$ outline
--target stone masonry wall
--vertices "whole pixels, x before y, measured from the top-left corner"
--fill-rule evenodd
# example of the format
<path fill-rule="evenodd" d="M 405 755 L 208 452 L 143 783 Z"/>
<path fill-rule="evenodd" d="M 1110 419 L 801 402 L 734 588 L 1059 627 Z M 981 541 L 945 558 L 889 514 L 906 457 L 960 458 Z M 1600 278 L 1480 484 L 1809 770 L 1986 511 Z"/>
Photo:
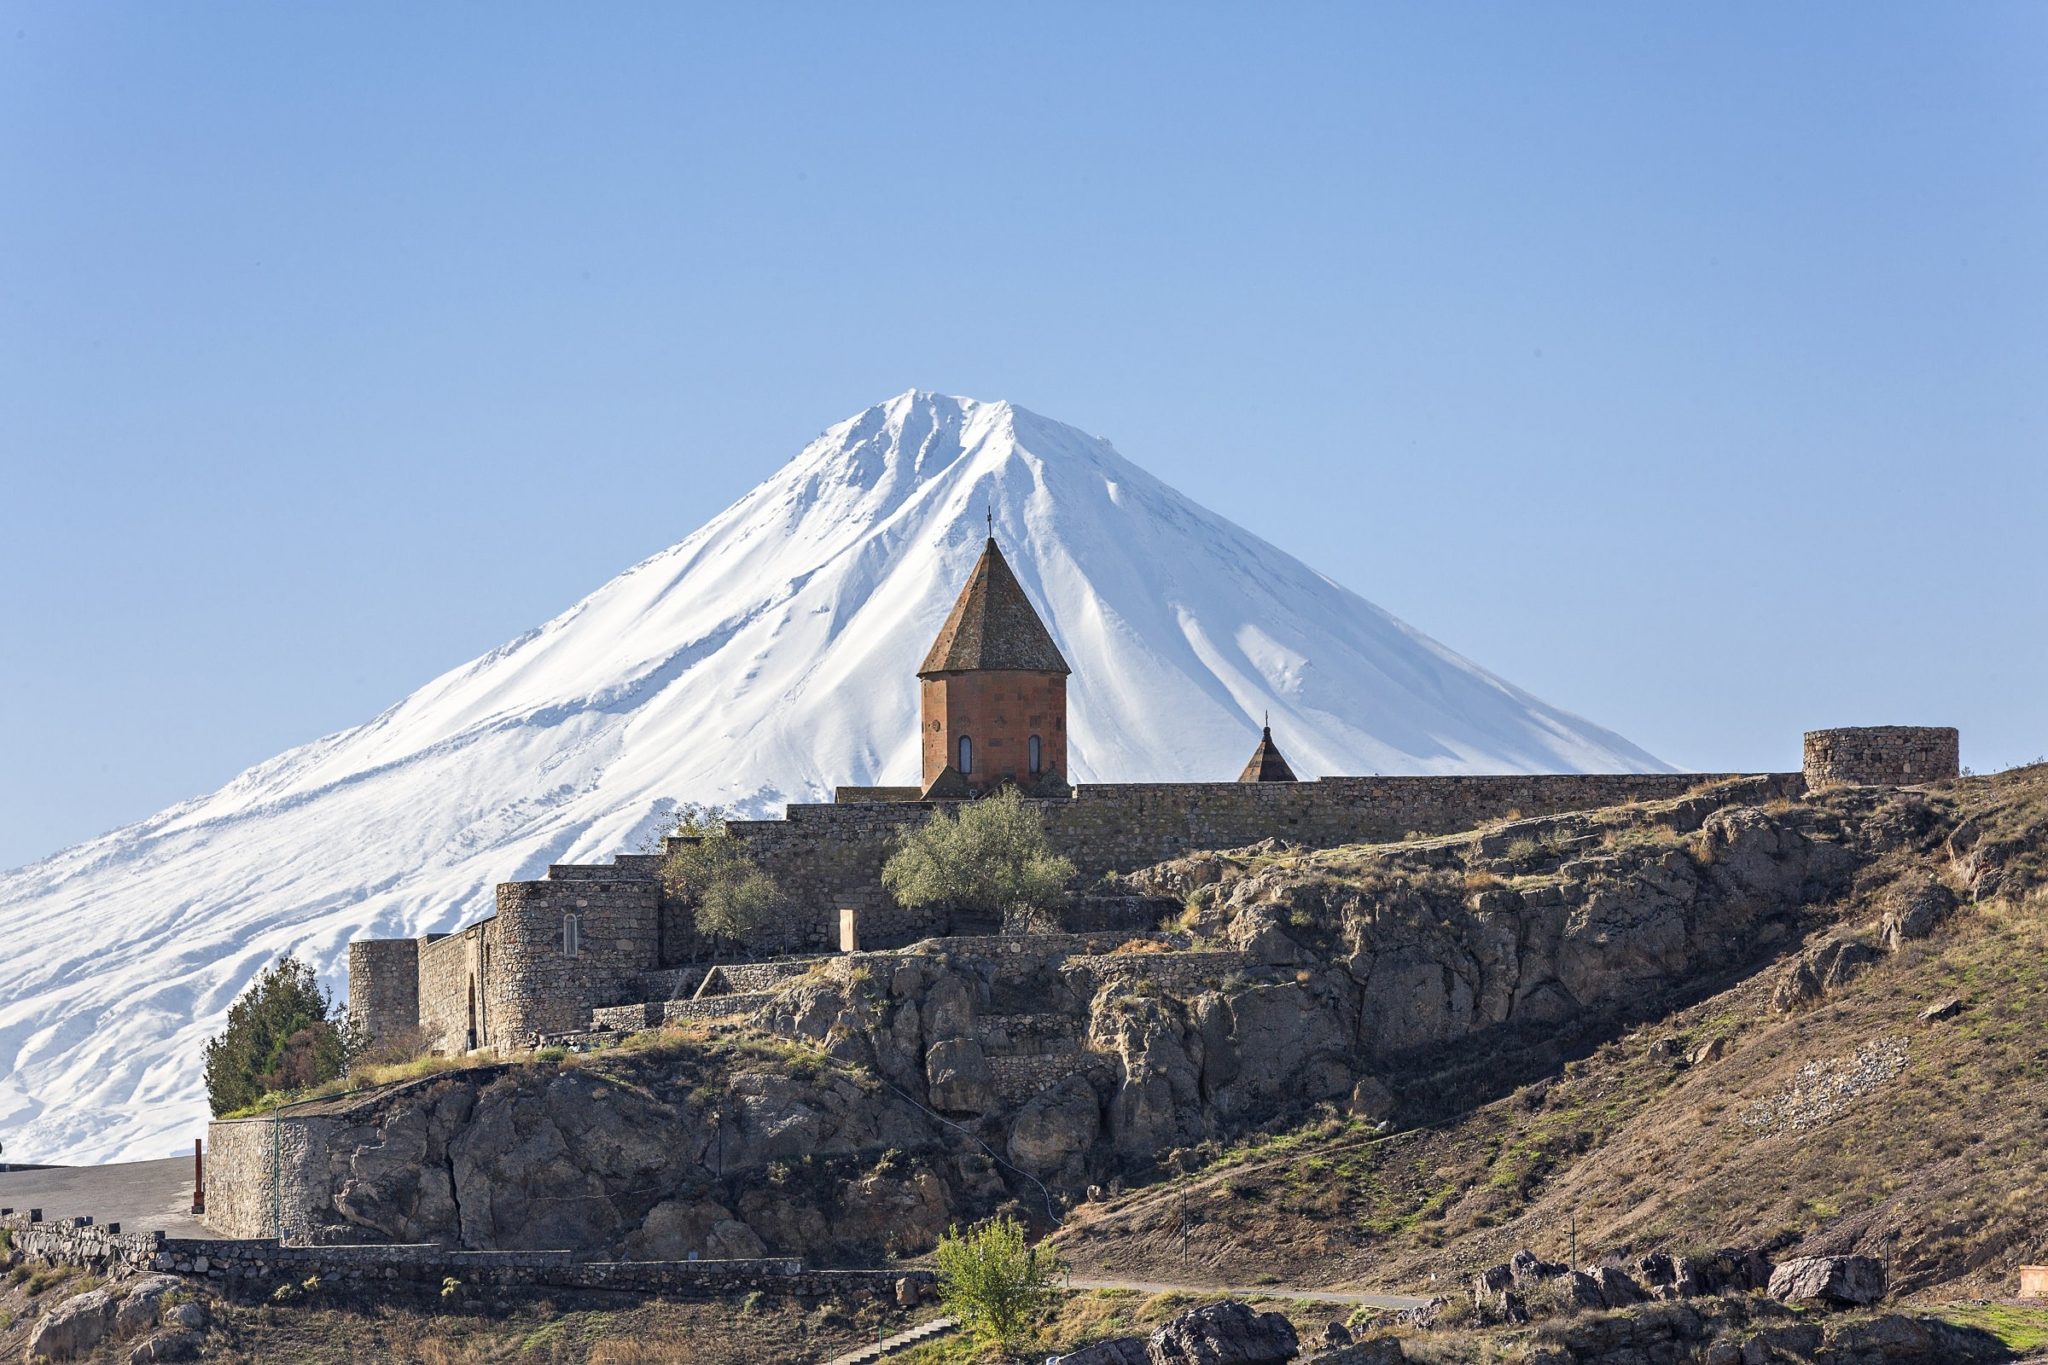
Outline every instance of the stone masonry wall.
<path fill-rule="evenodd" d="M 1815 790 L 1844 785 L 1913 785 L 1951 779 L 1959 775 L 1959 732 L 1953 727 L 1886 726 L 1845 728 L 1811 731 L 1804 735 L 1804 776 L 1808 787 Z"/>
<path fill-rule="evenodd" d="M 358 1027 L 372 1039 L 395 1036 L 419 1024 L 419 942 L 414 939 L 356 940 L 348 946 L 348 1012 Z"/>
<path fill-rule="evenodd" d="M 463 1288 L 528 1287 L 628 1291 L 684 1298 L 726 1298 L 756 1292 L 795 1297 L 848 1300 L 895 1295 L 899 1282 L 908 1279 L 927 1298 L 935 1285 L 932 1273 L 920 1270 L 806 1270 L 797 1258 L 621 1262 L 585 1260 L 572 1251 L 487 1252 L 457 1250 L 426 1244 L 335 1246 L 288 1245 L 271 1236 L 218 1239 L 171 1238 L 161 1232 L 117 1233 L 82 1220 L 34 1222 L 18 1210 L 0 1218 L 15 1247 L 29 1258 L 97 1271 L 151 1271 L 270 1286 L 318 1275 L 323 1282 L 354 1287 L 401 1286 L 440 1292 L 449 1278 Z"/>
<path fill-rule="evenodd" d="M 430 1045 L 453 1053 L 484 1042 L 486 1001 L 482 989 L 486 938 L 493 921 L 483 921 L 450 935 L 424 936 L 417 941 L 418 975 L 417 1001 L 420 1025 Z M 473 1026 L 477 1036 L 469 1037 Z"/>
<path fill-rule="evenodd" d="M 280 1116 L 214 1121 L 208 1124 L 207 1157 L 203 1167 L 206 1199 L 206 1225 L 229 1237 L 288 1237 L 314 1226 L 316 1209 L 324 1200 L 329 1177 L 329 1138 L 342 1122 L 331 1116 Z"/>

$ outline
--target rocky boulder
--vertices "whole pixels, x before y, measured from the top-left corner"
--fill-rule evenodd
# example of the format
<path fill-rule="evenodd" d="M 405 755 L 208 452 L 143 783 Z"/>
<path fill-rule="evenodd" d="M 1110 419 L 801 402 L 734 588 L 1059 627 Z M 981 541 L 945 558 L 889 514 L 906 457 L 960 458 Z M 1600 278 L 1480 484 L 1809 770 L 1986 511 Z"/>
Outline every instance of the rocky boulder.
<path fill-rule="evenodd" d="M 1888 949 L 1895 951 L 1906 942 L 1927 937 L 1957 906 L 1957 897 L 1947 886 L 1929 875 L 1921 874 L 1898 882 L 1884 898 L 1885 911 L 1882 923 L 1883 938 Z"/>
<path fill-rule="evenodd" d="M 72 1297 L 52 1309 L 37 1323 L 28 1340 L 27 1353 L 31 1360 L 40 1357 L 53 1361 L 65 1361 L 85 1357 L 112 1332 L 121 1301 L 113 1290 L 102 1288 Z"/>
<path fill-rule="evenodd" d="M 1278 1313 L 1257 1313 L 1241 1301 L 1228 1301 L 1191 1310 L 1163 1324 L 1146 1342 L 1152 1365 L 1264 1365 L 1292 1360 L 1299 1354 L 1298 1337 L 1289 1319 Z"/>
<path fill-rule="evenodd" d="M 1770 1276 L 1767 1292 L 1774 1298 L 1788 1302 L 1813 1302 L 1841 1306 L 1858 1306 L 1878 1302 L 1887 1293 L 1883 1265 L 1874 1258 L 1863 1256 L 1822 1256 L 1795 1259 L 1779 1264 Z"/>
<path fill-rule="evenodd" d="M 1773 994 L 1772 1006 L 1780 1012 L 1792 1012 L 1811 1006 L 1853 979 L 1869 966 L 1880 960 L 1883 955 L 1875 948 L 1854 938 L 1832 938 L 1803 954 L 1787 968 Z"/>
<path fill-rule="evenodd" d="M 933 1107 L 949 1113 L 982 1114 L 995 1107 L 992 1073 L 980 1044 L 972 1039 L 951 1038 L 932 1045 L 927 1054 L 926 1068 L 929 1097 Z"/>
<path fill-rule="evenodd" d="M 1056 1172 L 1091 1147 L 1100 1131 L 1100 1106 L 1094 1089 L 1083 1075 L 1074 1075 L 1061 1080 L 1026 1103 L 1013 1122 L 1007 1146 L 1009 1158 L 1021 1168 L 1039 1175 Z"/>

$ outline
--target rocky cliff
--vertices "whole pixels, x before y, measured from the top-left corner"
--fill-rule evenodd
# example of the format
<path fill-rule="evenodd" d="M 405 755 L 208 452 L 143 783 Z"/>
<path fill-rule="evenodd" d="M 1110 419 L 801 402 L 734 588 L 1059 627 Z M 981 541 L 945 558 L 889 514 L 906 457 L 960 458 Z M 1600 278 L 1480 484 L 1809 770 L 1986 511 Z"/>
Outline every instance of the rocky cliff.
<path fill-rule="evenodd" d="M 2048 992 L 2048 765 L 1916 791 L 1841 790 L 1815 799 L 1728 805 L 1700 817 L 1602 811 L 1598 843 L 1560 858 L 1503 831 L 1481 834 L 1467 869 L 1494 875 L 1521 905 L 1522 944 L 1554 888 L 1568 900 L 1558 981 L 1608 993 L 1611 1011 L 1584 1009 L 1537 1028 L 1507 1025 L 1439 1044 L 1428 1040 L 1463 1025 L 1465 1002 L 1552 995 L 1504 987 L 1455 909 L 1439 924 L 1418 913 L 1376 964 L 1430 944 L 1403 1012 L 1409 1049 L 1382 1055 L 1378 1076 L 1398 1097 L 1398 1132 L 1327 1112 L 1230 1148 L 1207 1142 L 1190 1154 L 1187 1186 L 1089 1202 L 1070 1219 L 1062 1240 L 1079 1263 L 1123 1273 L 1270 1274 L 1290 1282 L 1407 1285 L 1501 1261 L 1520 1245 L 1583 1264 L 1677 1247 L 1759 1249 L 1777 1258 L 1858 1253 L 1884 1262 L 1901 1290 L 2010 1296 L 2017 1268 L 2048 1244 L 2048 1154 L 2039 1140 Z M 1680 952 L 1693 964 L 1663 988 L 1654 975 Z M 1611 858 L 1639 870 L 1627 880 L 1590 873 Z M 1262 916 L 1239 914 L 1233 933 Z M 1279 876 L 1298 895 L 1309 883 Z"/>
<path fill-rule="evenodd" d="M 1557 1067 L 1562 1049 L 1652 1020 L 1719 985 L 1773 968 L 1822 992 L 1880 949 L 1829 935 L 1835 907 L 1890 896 L 1900 937 L 1929 933 L 1951 906 L 2002 878 L 2030 876 L 2036 846 L 1945 796 L 1852 789 L 1802 801 L 1767 783 L 1738 781 L 1664 803 L 1506 823 L 1461 836 L 1308 853 L 1278 843 L 1188 857 L 1129 875 L 1105 890 L 1155 900 L 1163 931 L 1118 942 L 1053 935 L 934 941 L 900 953 L 855 955 L 820 966 L 732 1024 L 645 1035 L 590 1056 L 464 1073 L 359 1108 L 331 1150 L 332 1219 L 379 1235 L 485 1247 L 600 1246 L 648 1256 L 796 1253 L 824 1259 L 927 1248 L 949 1219 L 1010 1201 L 1047 1222 L 1093 1188 L 1132 1184 L 1235 1135 L 1286 1127 L 1318 1109 L 1375 1123 L 1443 1118 Z M 1914 861 L 1949 847 L 1939 880 Z"/>

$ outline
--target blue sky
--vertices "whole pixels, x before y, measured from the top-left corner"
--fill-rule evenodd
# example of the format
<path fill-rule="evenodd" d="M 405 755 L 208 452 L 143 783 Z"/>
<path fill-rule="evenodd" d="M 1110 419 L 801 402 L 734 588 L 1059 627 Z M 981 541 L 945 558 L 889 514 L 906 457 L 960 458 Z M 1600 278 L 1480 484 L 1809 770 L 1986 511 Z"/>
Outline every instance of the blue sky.
<path fill-rule="evenodd" d="M 1161 476 L 1502 675 L 1692 768 L 1792 768 L 1800 729 L 1838 723 L 1956 723 L 1979 770 L 2048 752 L 2048 5 L 1858 3 L 1788 5 L 684 6 L 9 4 L 0 14 L 0 732 L 0 866 L 23 862 L 205 790 L 290 745 L 364 720 L 434 674 L 537 624 L 631 562 L 682 537 L 832 422 L 907 386 L 1011 400 L 1105 436 Z"/>

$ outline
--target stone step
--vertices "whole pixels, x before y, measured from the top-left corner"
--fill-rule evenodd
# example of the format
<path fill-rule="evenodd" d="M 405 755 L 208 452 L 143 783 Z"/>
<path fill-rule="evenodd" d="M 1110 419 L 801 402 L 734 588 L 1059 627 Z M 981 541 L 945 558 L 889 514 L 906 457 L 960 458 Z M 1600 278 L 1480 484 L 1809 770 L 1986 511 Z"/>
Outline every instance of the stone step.
<path fill-rule="evenodd" d="M 959 1323 L 948 1317 L 941 1317 L 867 1347 L 833 1358 L 827 1365 L 869 1365 L 891 1355 L 955 1330 Z"/>

